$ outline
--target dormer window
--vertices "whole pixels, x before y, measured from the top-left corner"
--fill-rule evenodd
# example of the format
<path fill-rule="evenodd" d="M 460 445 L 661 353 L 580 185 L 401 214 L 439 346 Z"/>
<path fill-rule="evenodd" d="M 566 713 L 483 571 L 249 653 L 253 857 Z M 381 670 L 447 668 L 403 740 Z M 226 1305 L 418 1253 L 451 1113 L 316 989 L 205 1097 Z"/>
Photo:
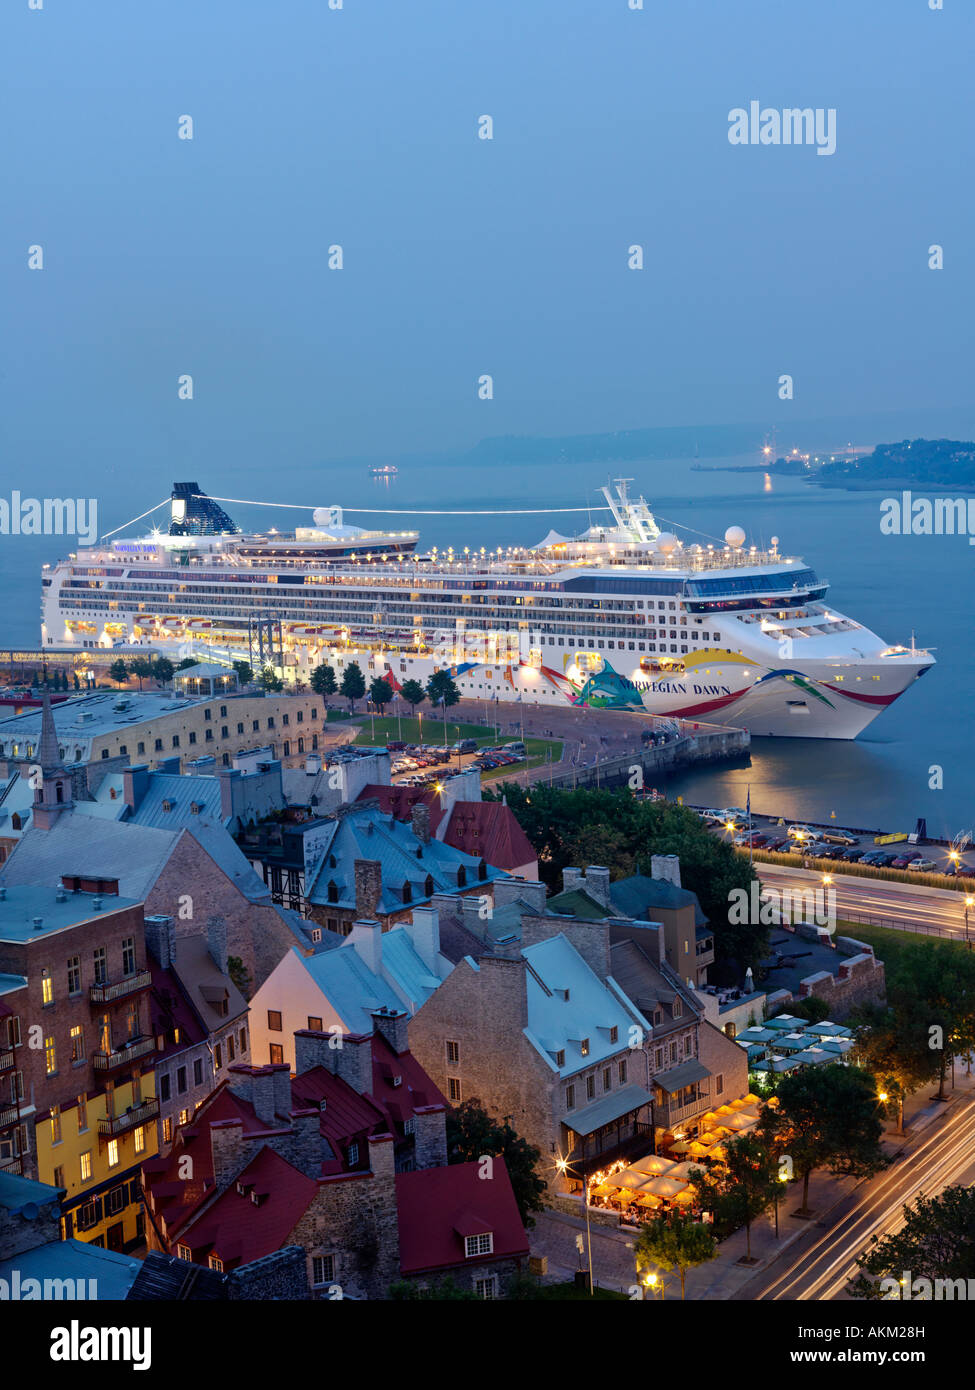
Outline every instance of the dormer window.
<path fill-rule="evenodd" d="M 250 1199 L 252 1204 L 256 1207 L 260 1206 L 265 1199 L 265 1194 L 260 1194 L 256 1191 L 252 1191 Z"/>
<path fill-rule="evenodd" d="M 614 1044 L 618 1042 L 619 1036 L 619 1030 L 617 1025 L 610 1028 L 610 1042 Z"/>
<path fill-rule="evenodd" d="M 489 1232 L 465 1237 L 465 1257 L 470 1258 L 493 1254 L 493 1232 Z"/>
<path fill-rule="evenodd" d="M 359 1144 L 354 1142 L 349 1144 L 347 1151 L 347 1161 L 350 1167 L 356 1165 L 359 1161 Z"/>
<path fill-rule="evenodd" d="M 167 813 L 173 811 L 173 802 L 165 798 L 162 803 L 162 810 Z"/>
<path fill-rule="evenodd" d="M 672 1015 L 675 1019 L 682 1017 L 682 1004 L 680 999 L 675 997 L 672 1007 Z"/>
<path fill-rule="evenodd" d="M 587 1037 L 581 1040 L 580 1046 L 581 1054 L 583 1056 L 588 1056 L 590 1052 L 590 1041 Z"/>
<path fill-rule="evenodd" d="M 236 1190 L 238 1195 L 247 1196 L 247 1190 L 245 1186 L 242 1182 L 238 1180 L 236 1184 Z"/>
<path fill-rule="evenodd" d="M 566 1054 L 564 1049 L 561 1049 L 556 1052 L 555 1057 L 556 1064 L 559 1068 L 564 1067 Z"/>
<path fill-rule="evenodd" d="M 192 814 L 197 815 L 201 813 L 202 808 L 199 802 L 193 801 L 195 802 L 191 802 L 190 809 Z"/>

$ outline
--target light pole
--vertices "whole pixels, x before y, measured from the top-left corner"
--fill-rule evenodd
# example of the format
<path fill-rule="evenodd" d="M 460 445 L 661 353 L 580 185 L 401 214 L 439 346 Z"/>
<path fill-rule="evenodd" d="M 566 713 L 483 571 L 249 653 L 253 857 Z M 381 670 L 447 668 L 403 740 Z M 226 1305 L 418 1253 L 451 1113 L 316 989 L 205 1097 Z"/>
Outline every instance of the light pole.
<path fill-rule="evenodd" d="M 964 902 L 965 916 L 965 929 L 966 945 L 969 950 L 973 949 L 969 933 L 969 909 L 975 905 L 975 898 L 971 895 L 966 895 Z"/>
<path fill-rule="evenodd" d="M 778 1213 L 779 1195 L 780 1189 L 776 1184 L 774 1201 L 775 1217 L 775 1239 L 779 1240 L 779 1222 Z M 788 1177 L 784 1172 L 779 1172 L 777 1179 L 777 1184 L 780 1183 L 784 1184 L 788 1182 Z"/>
<path fill-rule="evenodd" d="M 589 1204 L 590 1178 L 588 1174 L 583 1180 L 584 1190 L 584 1198 L 586 1217 L 586 1235 L 590 1297 L 593 1296 L 593 1280 L 591 1234 Z M 563 1175 L 571 1171 L 570 1166 L 566 1159 L 560 1157 L 556 1162 L 557 1170 Z"/>
<path fill-rule="evenodd" d="M 423 712 L 418 710 L 419 730 L 419 747 L 421 751 L 423 746 L 422 737 L 422 726 Z"/>

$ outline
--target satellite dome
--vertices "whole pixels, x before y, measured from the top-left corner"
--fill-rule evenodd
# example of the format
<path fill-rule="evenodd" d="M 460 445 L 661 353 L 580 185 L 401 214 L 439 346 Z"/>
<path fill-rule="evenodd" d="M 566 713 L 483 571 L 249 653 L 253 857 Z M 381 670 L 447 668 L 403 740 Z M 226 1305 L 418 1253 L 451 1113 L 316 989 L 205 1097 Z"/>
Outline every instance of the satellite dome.
<path fill-rule="evenodd" d="M 773 550 L 777 549 L 779 544 L 779 539 L 776 535 L 771 538 L 771 546 Z"/>
<path fill-rule="evenodd" d="M 738 526 L 731 526 L 726 530 L 724 538 L 727 544 L 734 549 L 739 549 L 744 543 L 746 539 L 746 535 L 743 529 Z"/>
<path fill-rule="evenodd" d="M 333 507 L 316 507 L 313 513 L 313 521 L 317 525 L 341 524 L 341 510 Z"/>
<path fill-rule="evenodd" d="M 677 538 L 674 534 L 667 532 L 661 532 L 657 538 L 656 545 L 657 550 L 666 555 L 670 555 L 679 548 L 679 542 Z"/>

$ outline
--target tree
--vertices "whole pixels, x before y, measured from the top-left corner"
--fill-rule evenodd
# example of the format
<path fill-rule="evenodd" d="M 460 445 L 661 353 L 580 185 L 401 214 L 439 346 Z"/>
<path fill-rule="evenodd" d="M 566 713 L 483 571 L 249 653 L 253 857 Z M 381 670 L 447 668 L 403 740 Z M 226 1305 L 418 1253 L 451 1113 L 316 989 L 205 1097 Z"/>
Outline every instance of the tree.
<path fill-rule="evenodd" d="M 527 1227 L 535 1226 L 531 1213 L 543 1209 L 542 1195 L 546 1186 L 535 1170 L 541 1153 L 517 1134 L 507 1118 L 500 1120 L 488 1113 L 477 1098 L 472 1098 L 448 1111 L 446 1125 L 448 1159 L 450 1163 L 480 1161 L 486 1157 L 503 1157 L 522 1222 Z"/>
<path fill-rule="evenodd" d="M 381 714 L 392 698 L 393 692 L 390 684 L 386 677 L 377 677 L 369 685 L 369 699 Z"/>
<path fill-rule="evenodd" d="M 442 669 L 433 673 L 426 683 L 426 694 L 432 706 L 442 705 L 448 708 L 459 702 L 460 695 L 454 680 L 446 669 Z"/>
<path fill-rule="evenodd" d="M 753 1220 L 762 1215 L 775 1201 L 778 1189 L 778 1168 L 774 1157 L 768 1147 L 754 1134 L 743 1134 L 730 1139 L 725 1146 L 725 1159 L 721 1167 L 711 1166 L 707 1170 L 691 1169 L 690 1180 L 698 1189 L 703 1206 L 713 1212 L 716 1223 L 730 1232 L 744 1225 L 746 1232 L 746 1260 L 751 1261 L 750 1230 Z"/>
<path fill-rule="evenodd" d="M 942 1054 L 931 1049 L 926 1019 L 922 1016 L 905 1011 L 900 1007 L 871 1003 L 859 1010 L 852 1021 L 854 1025 L 857 1055 L 862 1064 L 876 1076 L 880 1089 L 898 1109 L 898 1133 L 904 1134 L 904 1099 L 938 1075 Z"/>
<path fill-rule="evenodd" d="M 253 669 L 249 661 L 239 660 L 232 663 L 232 668 L 237 675 L 240 685 L 246 685 L 251 683 L 254 678 Z"/>
<path fill-rule="evenodd" d="M 118 658 L 109 666 L 109 674 L 112 680 L 119 686 L 128 678 L 128 669 L 125 662 L 122 658 Z"/>
<path fill-rule="evenodd" d="M 747 965 L 757 973 L 761 960 L 767 955 L 770 925 L 748 915 L 743 922 L 730 909 L 737 896 L 747 898 L 754 874 L 746 858 L 708 831 L 696 814 L 671 802 L 636 800 L 628 791 L 589 789 L 566 791 L 534 785 L 528 789 L 507 783 L 502 793 L 484 789 L 483 798 L 499 800 L 503 794 L 536 852 L 539 862 L 539 873 L 551 891 L 560 892 L 564 868 L 609 861 L 613 878 L 649 870 L 652 855 L 674 853 L 680 857 L 682 884 L 695 893 L 714 933 L 716 960 L 713 977 L 741 983 Z M 600 857 L 586 857 L 591 849 L 599 852 Z"/>
<path fill-rule="evenodd" d="M 411 709 L 411 714 L 415 714 L 416 707 L 423 702 L 425 695 L 424 688 L 417 679 L 409 679 L 402 683 L 400 691 L 401 698 L 409 704 Z"/>
<path fill-rule="evenodd" d="M 815 995 L 811 995 L 790 1006 L 794 1011 L 795 1015 L 803 1018 L 813 1024 L 828 1020 L 831 1013 L 830 1005 L 823 999 Z"/>
<path fill-rule="evenodd" d="M 354 712 L 356 700 L 363 697 L 367 691 L 364 676 L 357 662 L 352 661 L 344 670 L 339 690 L 340 695 L 349 700 L 350 713 Z"/>
<path fill-rule="evenodd" d="M 277 676 L 272 666 L 267 665 L 262 669 L 260 680 L 265 692 L 277 692 L 283 690 L 283 680 Z"/>
<path fill-rule="evenodd" d="M 244 998 L 248 999 L 252 981 L 251 976 L 242 959 L 237 956 L 227 956 L 227 972 L 232 982 Z"/>
<path fill-rule="evenodd" d="M 710 1261 L 716 1255 L 716 1242 L 714 1234 L 705 1224 L 676 1210 L 664 1216 L 658 1217 L 644 1224 L 634 1243 L 637 1272 L 649 1271 L 654 1264 L 666 1271 L 679 1270 L 681 1285 L 681 1298 L 685 1297 L 685 1270 Z"/>
<path fill-rule="evenodd" d="M 73 685 L 75 691 L 80 691 L 81 688 L 79 678 L 76 672 L 73 676 Z"/>
<path fill-rule="evenodd" d="M 882 1129 L 875 1076 L 860 1068 L 835 1063 L 804 1067 L 781 1077 L 778 1088 L 778 1107 L 764 1106 L 757 1134 L 778 1152 L 791 1158 L 796 1175 L 804 1180 L 799 1214 L 808 1215 L 808 1186 L 811 1173 L 823 1166 L 836 1176 L 871 1177 L 889 1162 L 880 1144 Z"/>
<path fill-rule="evenodd" d="M 899 950 L 888 980 L 888 998 L 899 1026 L 908 1026 L 911 1020 L 921 1020 L 928 1037 L 928 1047 L 937 1060 L 935 1074 L 939 1077 L 938 1099 L 943 1100 L 947 1070 L 953 1056 L 971 1049 L 975 1027 L 975 956 L 948 942 L 917 942 Z"/>
<path fill-rule="evenodd" d="M 326 663 L 321 663 L 314 668 L 311 674 L 310 681 L 311 687 L 314 692 L 324 697 L 334 694 L 337 689 L 334 667 Z"/>
<path fill-rule="evenodd" d="M 138 679 L 140 693 L 143 688 L 143 680 L 152 677 L 153 673 L 152 663 L 147 658 L 141 657 L 137 657 L 130 660 L 129 667 L 130 673 Z"/>
<path fill-rule="evenodd" d="M 449 1273 L 438 1281 L 423 1288 L 410 1280 L 402 1279 L 392 1284 L 389 1289 L 389 1298 L 393 1301 L 481 1301 L 473 1290 L 461 1288 Z"/>
<path fill-rule="evenodd" d="M 179 661 L 175 669 L 178 671 L 187 669 L 198 664 L 197 660 L 192 657 L 186 657 Z"/>
<path fill-rule="evenodd" d="M 153 675 L 157 683 L 164 685 L 172 681 L 175 672 L 175 668 L 171 660 L 166 657 L 157 657 L 153 662 Z"/>
<path fill-rule="evenodd" d="M 865 1253 L 857 1259 L 862 1271 L 846 1290 L 855 1298 L 876 1300 L 890 1297 L 895 1282 L 899 1287 L 904 1270 L 911 1279 L 938 1280 L 972 1279 L 975 1275 L 975 1187 L 951 1186 L 934 1197 L 919 1196 L 913 1204 L 903 1206 L 904 1223 L 900 1231 L 882 1238 L 873 1237 Z M 918 1297 L 918 1291 L 911 1289 L 908 1296 Z"/>

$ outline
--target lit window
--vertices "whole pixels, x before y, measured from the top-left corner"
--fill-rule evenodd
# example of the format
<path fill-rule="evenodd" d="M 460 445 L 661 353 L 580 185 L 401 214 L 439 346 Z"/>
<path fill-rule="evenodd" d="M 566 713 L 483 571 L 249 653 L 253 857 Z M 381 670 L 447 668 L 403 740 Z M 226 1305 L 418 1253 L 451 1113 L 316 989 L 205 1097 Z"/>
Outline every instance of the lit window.
<path fill-rule="evenodd" d="M 82 1025 L 73 1025 L 70 1030 L 71 1052 L 71 1059 L 72 1063 L 82 1062 L 85 1058 L 85 1045 Z"/>
<path fill-rule="evenodd" d="M 117 1166 L 119 1162 L 119 1149 L 117 1140 L 113 1139 L 108 1142 L 108 1164 L 109 1168 Z"/>
<path fill-rule="evenodd" d="M 92 1176 L 92 1155 L 90 1151 L 80 1154 L 80 1177 L 82 1182 L 89 1182 Z"/>
<path fill-rule="evenodd" d="M 45 1056 L 45 1065 L 46 1075 L 50 1076 L 55 1074 L 57 1070 L 56 1059 L 56 1049 L 54 1037 L 47 1037 L 44 1042 Z"/>
<path fill-rule="evenodd" d="M 53 1146 L 61 1142 L 62 1138 L 60 1105 L 51 1106 L 50 1115 L 51 1141 Z"/>
<path fill-rule="evenodd" d="M 42 972 L 42 1004 L 46 1006 L 54 1003 L 53 986 L 53 981 L 47 968 L 44 968 Z"/>
<path fill-rule="evenodd" d="M 140 1125 L 134 1131 L 134 1147 L 137 1154 L 144 1152 L 145 1148 L 145 1136 L 144 1127 Z"/>
<path fill-rule="evenodd" d="M 219 1272 L 223 1272 L 223 1262 L 218 1256 L 211 1254 L 208 1259 L 208 1267 L 212 1270 Z"/>
<path fill-rule="evenodd" d="M 180 1243 L 177 1247 L 177 1257 L 186 1261 L 190 1261 L 192 1257 L 190 1247 Z"/>
<path fill-rule="evenodd" d="M 77 1120 L 79 1133 L 86 1131 L 88 1129 L 87 1108 L 87 1096 L 83 1094 L 77 1097 Z"/>

